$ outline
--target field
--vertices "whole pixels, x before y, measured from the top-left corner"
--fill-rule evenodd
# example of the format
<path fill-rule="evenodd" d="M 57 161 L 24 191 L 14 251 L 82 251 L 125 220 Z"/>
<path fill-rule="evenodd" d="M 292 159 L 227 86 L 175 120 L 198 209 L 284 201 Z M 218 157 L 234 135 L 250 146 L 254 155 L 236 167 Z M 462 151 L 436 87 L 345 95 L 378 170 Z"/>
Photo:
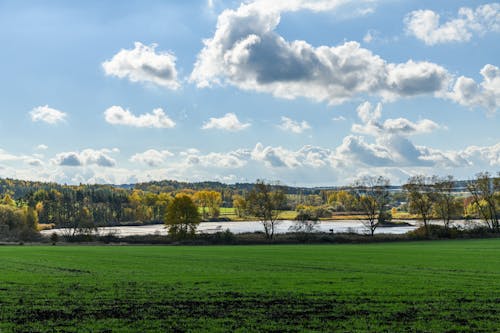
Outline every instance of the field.
<path fill-rule="evenodd" d="M 245 220 L 258 220 L 257 218 L 251 217 L 242 218 L 237 216 L 235 208 L 229 207 L 221 207 L 220 210 L 220 217 L 228 218 L 234 221 Z M 279 219 L 284 220 L 293 220 L 297 217 L 297 212 L 293 210 L 285 210 L 280 212 Z M 201 208 L 200 211 L 201 213 Z"/>
<path fill-rule="evenodd" d="M 0 332 L 23 331 L 77 332 L 216 331 L 256 332 L 260 331 L 391 332 L 500 332 L 500 239 L 483 240 L 416 242 L 350 245 L 238 246 L 203 247 L 115 246 L 0 246 Z"/>

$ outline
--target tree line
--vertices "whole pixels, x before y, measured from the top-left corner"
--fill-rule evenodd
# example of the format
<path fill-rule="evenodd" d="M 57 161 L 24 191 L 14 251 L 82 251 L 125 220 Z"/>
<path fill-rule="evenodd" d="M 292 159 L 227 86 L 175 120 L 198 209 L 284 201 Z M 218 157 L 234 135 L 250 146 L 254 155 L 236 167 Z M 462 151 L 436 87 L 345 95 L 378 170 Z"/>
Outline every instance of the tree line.
<path fill-rule="evenodd" d="M 477 174 L 476 179 L 466 182 L 458 182 L 453 177 L 421 176 L 410 177 L 400 192 L 385 177 L 361 177 L 349 186 L 337 189 L 312 189 L 306 190 L 267 183 L 261 180 L 251 185 L 227 185 L 215 182 L 200 183 L 204 186 L 214 185 L 215 189 L 198 185 L 183 189 L 181 183 L 165 181 L 138 184 L 137 186 L 79 185 L 75 186 L 7 179 L 0 179 L 0 235 L 11 235 L 36 231 L 39 225 L 49 225 L 77 230 L 91 230 L 97 227 L 135 223 L 170 223 L 173 215 L 168 214 L 169 208 L 182 198 L 185 206 L 192 202 L 198 215 L 193 217 L 193 221 L 212 220 L 220 218 L 222 208 L 230 208 L 237 218 L 260 220 L 266 237 L 272 239 L 283 211 L 294 211 L 299 230 L 312 229 L 316 220 L 332 218 L 334 214 L 353 214 L 364 223 L 369 234 L 373 235 L 378 227 L 389 222 L 403 212 L 411 214 L 420 220 L 428 234 L 430 220 L 441 219 L 445 228 L 449 228 L 452 220 L 460 218 L 480 218 L 491 232 L 500 232 L 499 218 L 500 196 L 500 176 L 485 172 Z M 463 192 L 456 192 L 457 184 L 463 185 Z M 186 228 L 187 235 L 196 229 Z"/>

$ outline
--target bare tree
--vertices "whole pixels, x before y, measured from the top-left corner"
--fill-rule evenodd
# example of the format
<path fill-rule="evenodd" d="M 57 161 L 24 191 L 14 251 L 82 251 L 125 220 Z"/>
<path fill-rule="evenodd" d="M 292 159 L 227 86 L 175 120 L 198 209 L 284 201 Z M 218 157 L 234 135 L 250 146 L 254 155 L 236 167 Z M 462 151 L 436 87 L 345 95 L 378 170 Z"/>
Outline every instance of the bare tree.
<path fill-rule="evenodd" d="M 261 180 L 258 179 L 254 187 L 246 196 L 246 209 L 249 215 L 257 217 L 263 226 L 267 239 L 273 239 L 274 237 L 275 229 L 279 222 L 278 219 L 280 212 L 286 204 L 286 198 L 284 192 L 278 189 L 273 189 L 273 186 L 270 185 Z"/>
<path fill-rule="evenodd" d="M 435 199 L 434 185 L 436 181 L 436 177 L 427 177 L 423 175 L 418 175 L 409 178 L 407 184 L 403 185 L 403 187 L 407 195 L 409 209 L 411 213 L 419 214 L 424 225 L 427 236 L 429 235 L 429 231 L 428 222 L 431 220 L 433 204 Z"/>
<path fill-rule="evenodd" d="M 499 232 L 500 228 L 496 200 L 497 193 L 500 189 L 500 178 L 494 178 L 487 172 L 481 172 L 476 175 L 476 179 L 467 183 L 467 188 L 471 195 L 473 204 L 474 204 L 481 219 L 483 219 L 487 225 L 492 231 Z"/>
<path fill-rule="evenodd" d="M 359 208 L 361 208 L 366 219 L 362 223 L 369 231 L 372 237 L 377 227 L 386 220 L 387 216 L 386 208 L 390 198 L 389 188 L 390 180 L 382 176 L 378 177 L 367 176 L 359 179 L 353 184 L 353 188 L 358 201 Z"/>
<path fill-rule="evenodd" d="M 449 176 L 443 178 L 437 179 L 434 185 L 435 192 L 434 195 L 434 205 L 433 209 L 435 214 L 443 221 L 445 228 L 449 228 L 451 219 L 460 214 L 460 212 L 463 208 L 462 203 L 456 200 L 455 196 L 453 195 L 453 191 L 455 182 L 453 176 L 449 175 Z"/>

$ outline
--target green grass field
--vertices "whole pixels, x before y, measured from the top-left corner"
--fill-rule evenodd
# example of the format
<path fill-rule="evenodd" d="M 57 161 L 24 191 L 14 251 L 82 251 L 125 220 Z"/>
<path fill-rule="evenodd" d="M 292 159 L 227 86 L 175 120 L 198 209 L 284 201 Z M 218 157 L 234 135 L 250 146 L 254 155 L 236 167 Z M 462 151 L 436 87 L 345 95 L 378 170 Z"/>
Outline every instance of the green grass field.
<path fill-rule="evenodd" d="M 416 242 L 350 245 L 236 246 L 175 247 L 162 246 L 0 246 L 0 332 L 22 331 L 79 332 L 213 331 L 260 332 L 264 331 L 391 332 L 500 332 L 500 239 L 483 240 Z"/>

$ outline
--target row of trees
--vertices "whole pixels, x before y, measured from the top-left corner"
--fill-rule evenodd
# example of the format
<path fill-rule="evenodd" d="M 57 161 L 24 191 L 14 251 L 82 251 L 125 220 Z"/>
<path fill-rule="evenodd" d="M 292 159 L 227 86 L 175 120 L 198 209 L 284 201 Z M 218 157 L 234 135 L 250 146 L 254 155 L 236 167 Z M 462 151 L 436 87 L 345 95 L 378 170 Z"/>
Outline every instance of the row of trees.
<path fill-rule="evenodd" d="M 280 212 L 286 209 L 296 209 L 298 220 L 311 221 L 324 217 L 331 217 L 333 211 L 346 210 L 361 215 L 369 233 L 373 235 L 377 227 L 391 220 L 391 215 L 396 209 L 418 215 L 427 231 L 430 219 L 441 219 L 445 227 L 449 227 L 452 220 L 467 215 L 482 219 L 491 231 L 500 232 L 499 220 L 500 194 L 500 177 L 494 177 L 488 173 L 481 173 L 472 181 L 463 183 L 464 189 L 469 194 L 457 194 L 456 189 L 458 183 L 451 176 L 445 178 L 421 176 L 411 177 L 403 187 L 403 191 L 395 191 L 386 177 L 364 177 L 359 179 L 350 186 L 336 190 L 311 190 L 307 195 L 296 189 L 290 193 L 290 188 L 259 181 L 242 191 L 231 194 L 232 204 L 237 215 L 258 219 L 262 224 L 266 237 L 273 239 Z M 24 187 L 30 184 L 22 181 L 0 180 L 0 187 L 6 193 L 0 201 L 3 211 L 0 215 L 0 229 L 12 230 L 14 225 L 32 225 L 31 222 L 18 222 L 33 219 L 40 223 L 51 223 L 59 227 L 69 227 L 76 230 L 119 223 L 127 221 L 160 222 L 173 219 L 167 214 L 178 198 L 189 198 L 199 214 L 198 220 L 217 218 L 220 214 L 220 205 L 227 205 L 229 186 L 223 187 L 224 193 L 211 189 L 192 190 L 188 189 L 156 193 L 145 190 L 99 185 L 89 185 L 71 186 L 53 184 L 34 183 L 34 191 L 28 192 Z M 33 216 L 19 218 L 22 214 Z M 15 193 L 23 195 L 15 199 Z M 156 188 L 151 184 L 150 189 Z"/>
<path fill-rule="evenodd" d="M 485 172 L 477 175 L 475 180 L 465 183 L 469 196 L 459 196 L 456 192 L 456 182 L 452 176 L 443 177 L 418 175 L 411 177 L 403 187 L 407 200 L 407 207 L 409 212 L 418 215 L 423 224 L 427 234 L 429 234 L 429 222 L 433 219 L 438 219 L 442 221 L 445 228 L 449 228 L 452 220 L 466 216 L 475 216 L 483 220 L 491 232 L 500 232 L 499 218 L 500 188 L 500 178 Z M 389 180 L 383 177 L 365 177 L 355 182 L 352 187 L 362 212 L 365 217 L 365 225 L 372 236 L 377 227 L 382 223 L 390 219 L 389 206 L 390 199 Z"/>
<path fill-rule="evenodd" d="M 420 176 L 411 177 L 404 188 L 408 195 L 408 202 L 410 211 L 418 214 L 421 218 L 427 233 L 429 232 L 429 222 L 431 218 L 438 218 L 442 220 L 445 227 L 448 228 L 452 219 L 465 215 L 470 216 L 476 216 L 485 222 L 488 228 L 493 232 L 500 232 L 500 228 L 498 220 L 499 212 L 497 208 L 500 201 L 500 178 L 496 177 L 492 177 L 489 173 L 479 173 L 474 181 L 469 182 L 465 185 L 470 195 L 465 198 L 458 198 L 454 193 L 454 179 L 450 176 L 444 178 Z"/>

